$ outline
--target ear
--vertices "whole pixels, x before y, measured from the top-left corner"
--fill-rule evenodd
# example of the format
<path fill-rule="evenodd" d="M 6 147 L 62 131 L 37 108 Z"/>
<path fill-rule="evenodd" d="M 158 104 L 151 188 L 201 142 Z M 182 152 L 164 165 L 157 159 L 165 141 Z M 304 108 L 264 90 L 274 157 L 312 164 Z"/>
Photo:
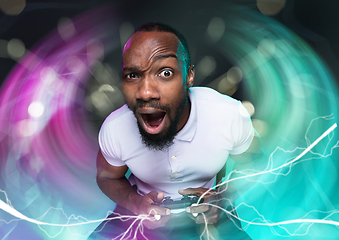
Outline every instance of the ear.
<path fill-rule="evenodd" d="M 187 79 L 187 88 L 188 88 L 192 87 L 194 82 L 195 70 L 194 65 L 191 65 L 189 69 L 188 68 Z"/>

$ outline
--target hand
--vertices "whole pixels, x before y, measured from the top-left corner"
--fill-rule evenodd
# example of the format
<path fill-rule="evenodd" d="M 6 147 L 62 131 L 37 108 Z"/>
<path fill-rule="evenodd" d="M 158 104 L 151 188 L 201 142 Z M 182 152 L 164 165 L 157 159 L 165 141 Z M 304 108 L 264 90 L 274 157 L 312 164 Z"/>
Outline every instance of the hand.
<path fill-rule="evenodd" d="M 199 204 L 196 206 L 187 207 L 186 210 L 189 214 L 189 217 L 194 220 L 197 224 L 200 224 L 205 223 L 206 220 L 208 224 L 213 224 L 217 223 L 223 211 L 216 207 L 212 207 L 206 204 L 203 204 L 206 203 L 210 203 L 216 205 L 222 206 L 220 193 L 219 193 L 215 190 L 208 190 L 210 189 L 199 187 L 201 188 L 188 188 L 183 190 L 179 190 L 179 193 L 183 195 L 194 195 L 198 197 L 202 196 L 207 190 L 208 192 L 203 198 L 205 203 L 201 204 L 202 205 Z M 203 213 L 204 214 L 199 214 L 199 213 Z M 198 214 L 198 216 L 195 215 Z"/>
<path fill-rule="evenodd" d="M 164 199 L 164 195 L 163 193 L 159 193 L 155 191 L 151 191 L 151 192 L 144 196 L 142 196 L 138 195 L 134 201 L 134 209 L 136 210 L 132 211 L 137 215 L 141 215 L 144 214 L 149 216 L 149 220 L 143 220 L 143 225 L 150 229 L 152 229 L 165 226 L 165 225 L 168 221 L 170 218 L 170 209 L 164 208 L 154 205 L 151 204 L 155 202 L 160 202 Z"/>

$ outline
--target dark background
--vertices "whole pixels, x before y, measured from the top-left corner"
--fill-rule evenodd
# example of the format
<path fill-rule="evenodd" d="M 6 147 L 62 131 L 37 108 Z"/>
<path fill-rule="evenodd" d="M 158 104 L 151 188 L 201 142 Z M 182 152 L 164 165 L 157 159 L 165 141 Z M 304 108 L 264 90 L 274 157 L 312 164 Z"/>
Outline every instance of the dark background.
<path fill-rule="evenodd" d="M 30 49 L 52 31 L 56 29 L 58 21 L 64 17 L 72 18 L 84 12 L 103 4 L 110 3 L 116 4 L 121 18 L 127 19 L 136 27 L 148 20 L 151 15 L 153 19 L 170 19 L 170 24 L 184 32 L 191 47 L 193 45 L 193 56 L 195 53 L 194 48 L 200 49 L 198 41 L 192 44 L 192 40 L 195 34 L 199 34 L 199 22 L 208 21 L 217 7 L 226 3 L 231 3 L 244 6 L 255 11 L 259 11 L 255 0 L 241 0 L 207 1 L 198 0 L 194 1 L 171 1 L 170 3 L 166 1 L 124 1 L 90 0 L 27 0 L 25 8 L 19 15 L 13 16 L 6 15 L 0 10 L 0 39 L 9 41 L 14 38 L 20 39 L 25 45 L 26 49 Z M 339 66 L 338 62 L 339 54 L 339 30 L 338 26 L 339 20 L 339 1 L 331 0 L 322 1 L 318 0 L 286 0 L 285 8 L 276 15 L 270 17 L 275 19 L 296 33 L 301 37 L 316 51 L 329 67 L 337 82 L 339 78 Z M 17 62 L 12 59 L 4 57 L 0 57 L 0 84 L 2 84 L 13 67 Z M 182 18 L 176 16 L 187 13 L 188 19 L 182 24 Z M 195 25 L 197 31 L 190 32 L 189 26 Z M 208 54 L 213 56 L 213 52 Z"/>

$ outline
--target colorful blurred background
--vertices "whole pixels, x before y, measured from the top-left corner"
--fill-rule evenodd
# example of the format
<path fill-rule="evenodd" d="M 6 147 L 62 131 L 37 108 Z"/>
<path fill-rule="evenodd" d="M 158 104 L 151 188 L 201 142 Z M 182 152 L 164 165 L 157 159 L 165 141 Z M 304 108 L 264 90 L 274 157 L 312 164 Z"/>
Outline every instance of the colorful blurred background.
<path fill-rule="evenodd" d="M 96 185 L 96 171 L 95 160 L 98 150 L 97 135 L 102 122 L 109 113 L 124 104 L 120 83 L 121 55 L 124 43 L 138 26 L 149 21 L 161 21 L 172 25 L 184 34 L 189 43 L 192 61 L 196 67 L 195 86 L 208 86 L 242 101 L 251 116 L 257 134 L 254 140 L 255 147 L 249 150 L 256 165 L 245 174 L 266 171 L 258 178 L 249 178 L 242 180 L 256 183 L 236 201 L 236 205 L 244 229 L 254 239 L 339 239 L 338 148 L 338 128 L 332 131 L 303 157 L 283 168 L 279 167 L 293 160 L 329 128 L 338 122 L 339 36 L 339 2 L 327 0 L 252 0 L 180 1 L 162 2 L 158 1 L 58 0 L 0 0 L 0 201 L 0 239 L 85 239 L 114 208 L 115 204 L 106 197 Z M 233 159 L 228 159 L 228 174 L 232 169 Z M 216 232 L 215 239 L 222 239 Z M 286 221 L 298 220 L 292 224 Z"/>

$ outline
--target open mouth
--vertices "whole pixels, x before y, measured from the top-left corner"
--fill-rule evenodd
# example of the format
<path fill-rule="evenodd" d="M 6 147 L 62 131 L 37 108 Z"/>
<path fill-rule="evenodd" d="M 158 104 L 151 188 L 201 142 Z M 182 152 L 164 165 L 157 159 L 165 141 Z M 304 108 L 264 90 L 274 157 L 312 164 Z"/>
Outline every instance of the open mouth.
<path fill-rule="evenodd" d="M 151 113 L 142 113 L 141 111 L 140 115 L 143 121 L 143 124 L 146 131 L 151 134 L 156 134 L 161 132 L 163 128 L 164 124 L 164 121 L 166 116 L 166 112 L 160 111 L 154 111 Z"/>

